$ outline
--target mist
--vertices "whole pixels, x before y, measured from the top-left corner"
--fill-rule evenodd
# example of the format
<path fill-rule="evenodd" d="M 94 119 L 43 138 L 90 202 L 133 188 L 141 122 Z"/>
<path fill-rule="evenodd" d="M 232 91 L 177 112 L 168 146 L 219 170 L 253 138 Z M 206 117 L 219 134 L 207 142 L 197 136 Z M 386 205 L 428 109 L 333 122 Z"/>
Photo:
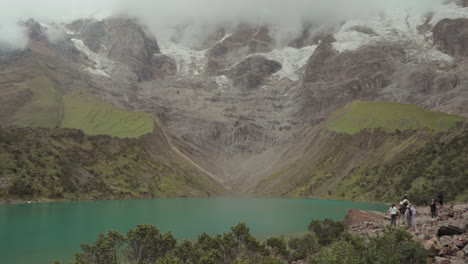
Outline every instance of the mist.
<path fill-rule="evenodd" d="M 182 27 L 183 31 L 182 42 L 192 42 L 214 32 L 220 25 L 227 26 L 234 26 L 242 22 L 274 25 L 274 35 L 276 39 L 288 38 L 299 34 L 305 22 L 321 25 L 332 25 L 351 19 L 365 19 L 378 15 L 389 15 L 393 13 L 426 13 L 439 8 L 442 4 L 441 0 L 336 0 L 165 0 L 101 0 L 97 1 L 87 0 L 43 0 L 39 1 L 21 0 L 14 1 L 0 0 L 2 8 L 0 15 L 0 43 L 6 43 L 17 48 L 23 48 L 27 41 L 24 30 L 17 22 L 31 18 L 43 23 L 67 23 L 79 18 L 89 18 L 101 19 L 106 17 L 123 15 L 137 18 L 143 24 L 157 37 L 158 41 L 171 39 Z"/>

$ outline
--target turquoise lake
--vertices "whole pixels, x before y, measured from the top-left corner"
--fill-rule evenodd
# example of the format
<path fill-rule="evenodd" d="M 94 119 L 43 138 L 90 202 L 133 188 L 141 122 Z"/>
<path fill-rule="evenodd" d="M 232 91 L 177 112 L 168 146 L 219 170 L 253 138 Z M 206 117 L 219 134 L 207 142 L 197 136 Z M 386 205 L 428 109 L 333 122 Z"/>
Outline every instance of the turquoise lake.
<path fill-rule="evenodd" d="M 253 235 L 260 239 L 271 236 L 306 232 L 308 223 L 313 219 L 331 218 L 337 220 L 343 220 L 346 212 L 349 208 L 382 211 L 388 209 L 385 205 L 326 200 L 298 199 L 241 198 L 182 198 L 176 199 L 129 200 L 64 202 L 56 203 L 5 205 L 0 205 L 0 263 L 11 264 L 49 264 L 56 260 L 66 263 L 71 261 L 75 252 L 79 251 L 81 242 L 94 243 L 98 233 L 104 233 L 111 229 L 117 230 L 123 233 L 139 224 L 153 224 L 163 232 L 171 231 L 178 239 L 195 239 L 200 233 L 205 232 L 213 235 L 230 231 L 230 227 L 242 221 L 247 223 Z"/>

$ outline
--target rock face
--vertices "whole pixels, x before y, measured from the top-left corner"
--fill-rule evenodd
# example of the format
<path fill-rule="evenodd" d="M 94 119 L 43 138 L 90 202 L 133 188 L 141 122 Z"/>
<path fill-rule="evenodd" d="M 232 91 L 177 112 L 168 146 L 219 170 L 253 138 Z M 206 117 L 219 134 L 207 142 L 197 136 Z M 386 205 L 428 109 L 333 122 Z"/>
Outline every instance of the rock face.
<path fill-rule="evenodd" d="M 158 54 L 153 56 L 151 64 L 153 65 L 154 69 L 152 76 L 156 79 L 165 78 L 163 77 L 171 76 L 175 75 L 177 72 L 177 66 L 176 61 L 172 58 L 166 55 L 160 54 Z"/>
<path fill-rule="evenodd" d="M 225 69 L 239 61 L 239 59 L 253 53 L 262 53 L 272 51 L 274 41 L 269 35 L 269 30 L 265 27 L 257 27 L 257 28 L 247 25 L 240 25 L 233 34 L 227 36 L 221 41 L 215 44 L 209 51 L 207 55 L 208 61 L 206 67 L 206 71 L 208 75 L 215 76 L 220 74 Z"/>
<path fill-rule="evenodd" d="M 316 115 L 323 112 L 323 115 L 327 115 L 331 109 L 342 106 L 346 102 L 357 99 L 375 97 L 387 86 L 392 82 L 391 76 L 405 60 L 405 53 L 401 48 L 394 46 L 368 46 L 352 52 L 343 52 L 339 53 L 335 51 L 332 44 L 336 40 L 331 36 L 327 36 L 317 48 L 315 52 L 309 59 L 306 66 L 302 85 L 304 92 L 303 98 L 305 98 L 302 112 L 308 116 Z"/>
<path fill-rule="evenodd" d="M 86 20 L 73 22 L 69 27 L 72 29 L 78 29 L 85 45 L 93 52 L 103 54 L 112 60 L 118 61 L 126 64 L 138 75 L 138 81 L 142 81 L 149 80 L 167 71 L 165 70 L 161 71 L 161 60 L 154 59 L 153 55 L 160 52 L 157 42 L 154 36 L 148 35 L 141 26 L 131 19 L 115 18 L 112 18 L 100 21 Z M 163 61 L 168 62 L 167 58 Z M 172 71 L 168 72 L 173 75 Z"/>
<path fill-rule="evenodd" d="M 250 56 L 245 59 L 228 70 L 226 75 L 233 80 L 233 84 L 236 86 L 240 86 L 248 90 L 256 88 L 260 86 L 264 81 L 268 77 L 281 69 L 282 67 L 281 63 L 271 60 L 267 59 L 262 56 Z"/>
<path fill-rule="evenodd" d="M 439 46 L 442 51 L 452 56 L 457 57 L 468 57 L 468 19 L 443 19 L 434 26 L 433 31 L 433 35 L 435 44 Z"/>

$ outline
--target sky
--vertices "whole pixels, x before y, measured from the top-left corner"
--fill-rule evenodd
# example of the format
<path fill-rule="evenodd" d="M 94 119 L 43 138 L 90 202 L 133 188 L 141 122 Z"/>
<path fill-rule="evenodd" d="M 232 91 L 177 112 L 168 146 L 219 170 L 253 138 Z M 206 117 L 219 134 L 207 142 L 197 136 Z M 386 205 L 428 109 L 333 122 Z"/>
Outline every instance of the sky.
<path fill-rule="evenodd" d="M 187 41 L 201 35 L 211 33 L 215 26 L 223 23 L 234 24 L 242 21 L 267 23 L 277 26 L 276 34 L 278 38 L 298 34 L 301 30 L 304 21 L 325 24 L 333 24 L 350 19 L 365 19 L 371 16 L 387 14 L 398 12 L 412 12 L 425 13 L 438 8 L 442 0 L 14 0 L 0 0 L 0 42 L 8 43 L 17 47 L 21 47 L 25 45 L 24 29 L 17 25 L 18 21 L 25 20 L 32 18 L 43 23 L 60 22 L 69 22 L 75 19 L 86 17 L 102 18 L 121 15 L 135 17 L 148 27 L 153 34 L 159 39 L 165 39 L 174 34 L 173 28 L 184 24 L 186 28 Z"/>

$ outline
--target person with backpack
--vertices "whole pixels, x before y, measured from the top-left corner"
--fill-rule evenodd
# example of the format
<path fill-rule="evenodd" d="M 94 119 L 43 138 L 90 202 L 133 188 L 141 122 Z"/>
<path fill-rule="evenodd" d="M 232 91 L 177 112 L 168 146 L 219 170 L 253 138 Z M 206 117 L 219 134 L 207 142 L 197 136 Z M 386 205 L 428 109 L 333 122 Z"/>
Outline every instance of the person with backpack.
<path fill-rule="evenodd" d="M 411 207 L 413 206 L 410 204 L 409 203 L 406 207 L 405 214 L 404 214 L 407 221 L 407 225 L 408 224 L 410 228 L 412 228 L 414 224 L 413 211 Z"/>
<path fill-rule="evenodd" d="M 395 203 L 394 205 L 393 203 L 389 210 L 391 217 L 391 225 L 396 225 L 396 219 L 398 211 L 399 210 L 395 207 Z"/>
<path fill-rule="evenodd" d="M 432 220 L 435 220 L 436 218 L 437 212 L 436 214 L 437 209 L 437 205 L 434 199 L 432 199 L 430 206 L 431 212 L 431 216 Z"/>
<path fill-rule="evenodd" d="M 405 216 L 404 218 L 405 214 L 407 205 L 408 204 L 401 202 L 400 203 L 399 211 L 402 222 L 403 225 L 405 222 L 405 218 L 404 220 Z"/>

